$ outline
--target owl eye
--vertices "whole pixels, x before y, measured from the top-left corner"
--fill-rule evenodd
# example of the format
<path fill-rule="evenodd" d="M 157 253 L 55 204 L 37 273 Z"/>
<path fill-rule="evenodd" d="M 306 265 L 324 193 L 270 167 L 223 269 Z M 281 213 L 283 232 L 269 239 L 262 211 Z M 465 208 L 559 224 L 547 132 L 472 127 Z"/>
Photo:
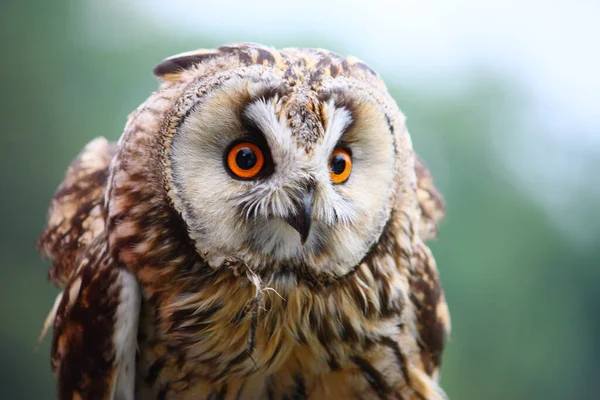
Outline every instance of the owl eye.
<path fill-rule="evenodd" d="M 226 155 L 226 165 L 231 174 L 235 177 L 243 179 L 251 179 L 257 176 L 261 171 L 264 165 L 265 160 L 264 155 L 260 148 L 253 143 L 247 141 L 243 141 L 233 145 L 228 151 Z"/>
<path fill-rule="evenodd" d="M 350 154 L 348 150 L 341 148 L 336 148 L 333 152 L 330 159 L 329 163 L 330 171 L 330 176 L 333 182 L 336 184 L 344 183 L 350 175 L 352 168 L 352 159 Z"/>

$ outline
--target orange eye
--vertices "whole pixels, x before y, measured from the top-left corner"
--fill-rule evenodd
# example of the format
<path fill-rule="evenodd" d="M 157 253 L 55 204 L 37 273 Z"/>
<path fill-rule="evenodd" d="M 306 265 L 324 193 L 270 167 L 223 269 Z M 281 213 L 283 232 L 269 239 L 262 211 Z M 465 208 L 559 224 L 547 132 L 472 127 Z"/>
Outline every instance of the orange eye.
<path fill-rule="evenodd" d="M 346 150 L 342 148 L 338 148 L 333 151 L 331 156 L 329 164 L 330 168 L 330 176 L 333 182 L 337 184 L 342 183 L 346 181 L 350 175 L 352 168 L 352 161 L 350 153 Z"/>
<path fill-rule="evenodd" d="M 250 179 L 256 177 L 262 169 L 264 164 L 264 157 L 263 153 L 258 146 L 250 142 L 240 142 L 232 147 L 229 151 L 226 158 L 227 166 L 233 175 L 239 178 L 246 179 Z"/>

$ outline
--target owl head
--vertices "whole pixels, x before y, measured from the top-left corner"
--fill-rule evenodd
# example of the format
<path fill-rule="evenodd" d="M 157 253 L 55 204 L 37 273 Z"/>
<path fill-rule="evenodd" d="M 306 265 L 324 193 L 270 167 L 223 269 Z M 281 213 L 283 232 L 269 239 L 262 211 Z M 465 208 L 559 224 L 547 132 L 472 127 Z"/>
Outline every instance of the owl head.
<path fill-rule="evenodd" d="M 169 206 L 179 214 L 198 254 L 214 269 L 230 261 L 240 262 L 260 273 L 295 270 L 326 279 L 344 276 L 355 268 L 378 241 L 390 219 L 391 214 L 415 180 L 410 139 L 404 127 L 404 118 L 378 75 L 356 58 L 343 58 L 326 50 L 290 48 L 279 51 L 258 45 L 241 44 L 182 54 L 166 59 L 153 70 L 163 82 L 160 88 L 130 120 L 128 131 L 138 131 L 144 117 L 153 119 L 157 133 L 144 141 L 127 132 L 120 141 L 146 160 L 147 171 L 158 171 L 150 180 L 165 193 Z M 139 153 L 150 147 L 157 148 L 158 164 L 154 165 L 152 155 Z M 149 107 L 155 112 L 143 114 Z"/>

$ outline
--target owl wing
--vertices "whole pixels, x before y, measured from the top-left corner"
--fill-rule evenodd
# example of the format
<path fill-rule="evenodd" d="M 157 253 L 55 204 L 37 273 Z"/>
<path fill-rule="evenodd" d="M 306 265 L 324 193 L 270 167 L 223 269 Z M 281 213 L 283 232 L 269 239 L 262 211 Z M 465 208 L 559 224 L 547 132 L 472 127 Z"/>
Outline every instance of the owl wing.
<path fill-rule="evenodd" d="M 418 340 L 424 372 L 437 380 L 443 351 L 450 332 L 450 317 L 435 261 L 429 249 L 425 244 L 421 243 L 413 254 L 413 271 L 409 277 L 411 302 L 414 304 L 415 310 L 416 327 L 418 332 Z"/>
<path fill-rule="evenodd" d="M 49 279 L 60 286 L 64 286 L 74 271 L 76 259 L 104 229 L 105 217 L 104 196 L 108 175 L 109 164 L 116 152 L 117 147 L 116 143 L 109 143 L 105 138 L 98 138 L 89 143 L 69 167 L 63 182 L 58 188 L 51 202 L 47 224 L 38 242 L 38 246 L 43 254 L 53 260 L 49 273 Z"/>
<path fill-rule="evenodd" d="M 416 323 L 419 335 L 419 345 L 424 369 L 427 374 L 437 378 L 439 368 L 444 347 L 450 332 L 450 319 L 448 310 L 435 260 L 425 243 L 420 242 L 413 256 L 413 269 L 409 279 L 411 288 L 411 299 L 415 307 Z M 443 198 L 434 185 L 433 179 L 429 170 L 420 158 L 415 155 L 415 170 L 417 178 L 417 197 L 421 213 L 420 226 L 420 236 L 423 241 L 437 237 L 438 224 L 445 215 L 445 204 Z"/>
<path fill-rule="evenodd" d="M 102 233 L 75 259 L 76 268 L 71 278 L 67 283 L 56 305 L 52 349 L 52 366 L 57 382 L 57 398 L 62 399 L 92 398 L 97 399 L 133 399 L 135 384 L 135 362 L 137 338 L 137 330 L 141 298 L 139 287 L 133 275 L 124 269 L 118 267 L 108 252 L 106 236 Z"/>
<path fill-rule="evenodd" d="M 65 289 L 58 296 L 43 328 L 42 337 L 49 326 L 53 324 L 54 332 L 52 347 L 52 366 L 56 376 L 58 399 L 86 398 L 109 399 L 113 398 L 132 399 L 134 395 L 135 357 L 137 329 L 141 295 L 135 278 L 127 271 L 118 267 L 107 251 L 107 242 L 104 231 L 105 225 L 105 212 L 104 199 L 110 163 L 116 152 L 118 146 L 102 138 L 97 138 L 88 144 L 69 167 L 64 180 L 57 190 L 51 202 L 47 224 L 38 242 L 41 252 L 53 260 L 49 273 L 50 280 Z"/>
<path fill-rule="evenodd" d="M 421 213 L 420 230 L 420 237 L 424 240 L 437 238 L 438 226 L 440 221 L 445 215 L 445 204 L 442 196 L 436 188 L 434 184 L 432 176 L 428 168 L 422 160 L 415 154 L 415 169 L 417 180 L 417 197 Z"/>

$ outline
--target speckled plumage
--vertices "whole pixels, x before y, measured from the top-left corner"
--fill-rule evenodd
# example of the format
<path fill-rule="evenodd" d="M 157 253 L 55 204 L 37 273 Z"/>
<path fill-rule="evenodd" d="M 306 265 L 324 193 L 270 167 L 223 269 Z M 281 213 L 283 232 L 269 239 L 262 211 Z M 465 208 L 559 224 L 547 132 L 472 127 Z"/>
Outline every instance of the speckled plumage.
<path fill-rule="evenodd" d="M 279 51 L 258 45 L 242 44 L 192 52 L 166 59 L 154 72 L 163 81 L 159 89 L 130 116 L 118 145 L 96 138 L 71 166 L 52 203 L 47 227 L 40 240 L 40 248 L 54 260 L 49 277 L 64 288 L 51 315 L 55 315 L 52 357 L 60 398 L 105 398 L 284 399 L 360 398 L 445 399 L 437 382 L 441 356 L 449 328 L 449 316 L 434 260 L 424 241 L 436 235 L 445 207 L 425 165 L 414 155 L 404 119 L 378 75 L 356 58 L 344 58 L 323 50 L 287 49 Z M 249 129 L 261 131 L 272 153 L 274 169 L 270 177 L 251 183 L 235 181 L 222 172 L 222 147 Z M 310 186 L 315 192 L 313 228 L 305 244 L 285 222 L 299 193 Z M 332 149 L 341 141 L 354 150 L 354 168 L 347 184 L 333 186 L 328 179 L 327 160 Z"/>

